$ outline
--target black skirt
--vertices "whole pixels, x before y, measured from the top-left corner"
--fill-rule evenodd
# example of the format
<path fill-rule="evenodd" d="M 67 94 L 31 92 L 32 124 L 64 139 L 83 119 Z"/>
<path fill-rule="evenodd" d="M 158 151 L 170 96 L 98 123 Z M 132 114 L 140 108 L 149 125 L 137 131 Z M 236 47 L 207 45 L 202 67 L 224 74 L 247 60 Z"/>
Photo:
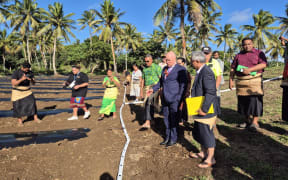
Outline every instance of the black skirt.
<path fill-rule="evenodd" d="M 194 127 L 192 131 L 193 137 L 195 140 L 205 148 L 214 148 L 216 146 L 214 133 L 213 132 L 213 127 L 211 130 L 209 126 L 210 125 L 204 124 L 200 122 L 195 121 L 194 123 Z"/>
<path fill-rule="evenodd" d="M 24 98 L 13 102 L 13 117 L 20 118 L 24 116 L 32 116 L 36 114 L 37 114 L 36 100 L 35 99 L 33 94 L 30 95 Z"/>
<path fill-rule="evenodd" d="M 283 91 L 282 104 L 282 118 L 284 121 L 288 121 L 288 87 L 283 87 Z"/>
<path fill-rule="evenodd" d="M 251 96 L 238 96 L 238 113 L 239 113 L 248 117 L 252 115 L 252 116 L 256 116 L 258 117 L 263 116 L 263 96 L 261 95 L 255 95 Z"/>

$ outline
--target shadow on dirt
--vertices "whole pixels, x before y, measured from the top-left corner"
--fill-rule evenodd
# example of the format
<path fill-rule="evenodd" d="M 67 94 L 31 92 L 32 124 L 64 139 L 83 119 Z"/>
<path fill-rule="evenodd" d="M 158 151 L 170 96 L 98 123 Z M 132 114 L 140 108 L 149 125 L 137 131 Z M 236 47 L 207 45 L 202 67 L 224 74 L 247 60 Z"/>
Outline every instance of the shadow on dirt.
<path fill-rule="evenodd" d="M 0 134 L 0 150 L 4 148 L 10 148 L 19 147 L 32 144 L 40 144 L 53 143 L 67 139 L 69 141 L 77 140 L 83 138 L 88 137 L 87 133 L 91 130 L 87 128 L 78 128 L 76 129 L 69 129 L 59 130 L 49 131 L 29 132 L 22 132 L 8 133 L 4 133 Z M 60 143 L 57 145 L 59 146 L 62 144 Z"/>

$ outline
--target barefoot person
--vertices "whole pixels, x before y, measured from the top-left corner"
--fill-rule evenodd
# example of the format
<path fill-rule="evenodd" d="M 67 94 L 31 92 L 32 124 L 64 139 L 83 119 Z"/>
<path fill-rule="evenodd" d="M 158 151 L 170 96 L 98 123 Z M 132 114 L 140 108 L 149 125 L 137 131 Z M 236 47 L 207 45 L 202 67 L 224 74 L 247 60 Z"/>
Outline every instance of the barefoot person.
<path fill-rule="evenodd" d="M 246 121 L 238 126 L 244 128 L 249 127 L 250 130 L 255 131 L 259 128 L 258 121 L 259 117 L 263 115 L 263 94 L 264 96 L 262 74 L 264 71 L 264 69 L 267 65 L 267 60 L 265 54 L 261 51 L 254 48 L 253 44 L 253 40 L 249 38 L 244 38 L 242 41 L 242 45 L 244 50 L 239 53 L 235 56 L 234 60 L 231 66 L 229 85 L 230 89 L 232 89 L 234 85 L 234 76 L 237 75 L 236 86 L 236 92 L 238 99 L 238 112 L 246 117 Z"/>
<path fill-rule="evenodd" d="M 214 110 L 217 105 L 216 82 L 214 74 L 212 70 L 205 63 L 205 54 L 199 51 L 192 53 L 191 61 L 192 65 L 197 71 L 194 82 L 192 88 L 191 95 L 192 97 L 205 96 L 204 101 L 202 105 L 198 111 L 198 115 L 193 116 L 194 122 L 193 136 L 196 141 L 201 144 L 201 149 L 200 153 L 194 153 L 190 152 L 189 156 L 193 158 L 200 158 L 203 160 L 198 166 L 201 168 L 206 168 L 210 167 L 216 163 L 214 156 L 215 148 L 216 143 L 213 131 L 213 126 L 214 128 L 217 115 L 216 112 L 212 113 L 207 113 L 213 103 Z"/>
<path fill-rule="evenodd" d="M 143 70 L 141 85 L 141 96 L 143 96 L 143 91 L 145 91 L 145 92 L 158 83 L 159 79 L 161 76 L 161 74 L 162 70 L 160 66 L 154 63 L 153 64 L 153 59 L 151 55 L 147 54 L 145 58 L 145 62 L 146 66 Z M 150 122 L 153 118 L 154 114 L 154 109 L 156 105 L 156 99 L 158 96 L 158 92 L 159 91 L 155 92 L 149 96 L 146 95 L 144 102 L 145 106 L 145 114 L 144 119 L 145 117 L 145 122 L 140 130 L 146 130 L 150 128 Z"/>
<path fill-rule="evenodd" d="M 87 120 L 90 116 L 90 111 L 88 111 L 84 102 L 88 89 L 88 81 L 89 81 L 88 77 L 85 73 L 81 72 L 80 71 L 80 66 L 76 65 L 74 66 L 72 66 L 72 74 L 70 74 L 66 82 L 64 82 L 64 85 L 69 87 L 72 88 L 72 96 L 70 102 L 71 106 L 69 107 L 73 108 L 73 116 L 67 119 L 70 120 L 78 120 L 78 114 L 77 116 L 78 108 L 82 108 L 83 109 L 85 113 L 83 118 Z"/>
<path fill-rule="evenodd" d="M 116 101 L 118 93 L 118 88 L 116 87 L 120 87 L 120 83 L 117 77 L 113 76 L 113 71 L 109 69 L 108 71 L 107 69 L 107 76 L 104 78 L 103 83 L 103 87 L 106 88 L 102 102 L 101 108 L 99 112 L 101 114 L 99 118 L 98 119 L 99 121 L 104 119 L 104 115 L 110 115 L 111 111 L 113 114 L 113 119 L 117 118 L 116 113 Z"/>
<path fill-rule="evenodd" d="M 13 73 L 11 82 L 12 86 L 12 95 L 11 100 L 13 103 L 13 116 L 17 118 L 18 118 L 18 120 L 19 126 L 23 126 L 23 122 L 22 117 L 25 116 L 34 116 L 34 121 L 36 122 L 40 122 L 37 116 L 37 112 L 36 101 L 30 87 L 30 81 L 34 86 L 35 82 L 34 76 L 32 72 L 31 70 L 30 72 L 31 65 L 26 62 L 22 64 L 21 69 L 17 70 Z"/>

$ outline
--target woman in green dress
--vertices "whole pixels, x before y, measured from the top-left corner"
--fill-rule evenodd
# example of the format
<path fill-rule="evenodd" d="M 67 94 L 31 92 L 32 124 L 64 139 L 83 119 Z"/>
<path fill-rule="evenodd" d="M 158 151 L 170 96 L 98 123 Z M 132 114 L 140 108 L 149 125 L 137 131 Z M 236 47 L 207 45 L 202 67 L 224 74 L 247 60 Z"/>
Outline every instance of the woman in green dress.
<path fill-rule="evenodd" d="M 118 88 L 116 87 L 120 87 L 120 83 L 117 77 L 113 76 L 113 71 L 109 69 L 108 71 L 107 69 L 107 76 L 104 78 L 103 83 L 103 87 L 107 88 L 106 89 L 104 93 L 104 95 L 101 108 L 99 112 L 102 115 L 97 119 L 99 120 L 103 120 L 105 115 L 110 115 L 111 112 L 113 112 L 113 118 L 114 120 L 117 116 L 116 115 L 116 101 L 118 93 Z"/>

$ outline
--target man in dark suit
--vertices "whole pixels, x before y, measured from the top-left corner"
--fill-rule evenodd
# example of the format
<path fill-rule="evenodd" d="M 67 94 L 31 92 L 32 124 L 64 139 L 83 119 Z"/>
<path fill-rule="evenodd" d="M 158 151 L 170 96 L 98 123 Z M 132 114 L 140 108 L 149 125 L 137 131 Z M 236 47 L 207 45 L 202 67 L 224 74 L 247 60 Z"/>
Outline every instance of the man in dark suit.
<path fill-rule="evenodd" d="M 181 66 L 176 63 L 176 57 L 175 53 L 171 51 L 166 54 L 166 60 L 167 66 L 163 69 L 160 80 L 153 88 L 147 91 L 147 96 L 151 95 L 153 92 L 157 92 L 162 86 L 163 91 L 162 98 L 163 102 L 162 102 L 164 118 L 164 121 L 166 129 L 166 136 L 164 141 L 160 144 L 162 145 L 171 146 L 177 143 L 177 128 L 178 124 L 177 115 L 179 107 L 179 103 L 183 100 L 183 94 L 187 84 L 187 80 L 186 71 L 185 67 Z"/>
<path fill-rule="evenodd" d="M 198 115 L 193 116 L 194 121 L 193 138 L 201 144 L 201 153 L 194 153 L 190 152 L 190 157 L 195 158 L 200 158 L 204 161 L 198 165 L 201 168 L 206 168 L 210 167 L 216 163 L 214 156 L 215 146 L 215 138 L 213 132 L 213 127 L 215 126 L 216 116 L 216 112 L 208 114 L 209 110 L 212 104 L 215 111 L 217 109 L 216 80 L 213 72 L 205 63 L 205 53 L 198 51 L 200 52 L 193 52 L 191 60 L 192 60 L 192 65 L 197 71 L 194 82 L 192 88 L 191 96 L 193 97 L 204 96 L 204 101 L 202 105 L 198 111 Z"/>

